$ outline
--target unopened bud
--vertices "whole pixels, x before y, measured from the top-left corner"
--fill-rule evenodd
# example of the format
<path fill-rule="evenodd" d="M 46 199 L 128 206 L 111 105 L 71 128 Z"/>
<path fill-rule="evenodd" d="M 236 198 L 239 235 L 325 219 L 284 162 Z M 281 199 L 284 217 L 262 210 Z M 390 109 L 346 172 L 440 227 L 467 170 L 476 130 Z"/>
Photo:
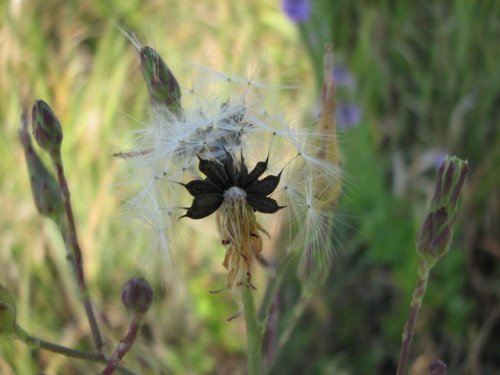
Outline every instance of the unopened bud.
<path fill-rule="evenodd" d="M 174 75 L 158 53 L 152 47 L 143 47 L 140 52 L 141 64 L 141 69 L 149 91 L 151 98 L 155 101 L 160 104 L 166 105 L 168 109 L 175 113 L 179 113 L 181 110 L 181 89 Z"/>
<path fill-rule="evenodd" d="M 446 375 L 447 373 L 447 366 L 443 361 L 439 360 L 432 362 L 429 367 L 429 375 Z"/>
<path fill-rule="evenodd" d="M 451 227 L 445 207 L 442 207 L 438 210 L 429 212 L 422 226 L 417 239 L 417 248 L 420 252 L 435 258 L 439 258 L 447 252 L 451 238 Z"/>
<path fill-rule="evenodd" d="M 55 151 L 59 151 L 63 139 L 63 135 L 60 123 L 56 116 L 48 104 L 41 100 L 37 100 L 33 106 L 32 115 L 32 119 L 33 135 L 40 147 L 49 152 Z"/>
<path fill-rule="evenodd" d="M 14 297 L 10 290 L 5 287 L 0 283 L 0 335 L 11 335 L 15 334 L 16 330 L 16 306 Z"/>
<path fill-rule="evenodd" d="M 123 289 L 121 297 L 123 305 L 128 309 L 134 312 L 140 313 L 144 313 L 148 310 L 152 303 L 153 297 L 153 293 L 152 289 L 149 284 L 145 279 L 141 278 L 131 278 L 127 283 Z"/>
<path fill-rule="evenodd" d="M 24 150 L 29 172 L 32 194 L 39 213 L 56 221 L 63 216 L 64 208 L 60 192 L 57 181 L 47 168 L 33 147 L 27 129 L 27 122 L 23 113 L 22 124 L 19 135 Z"/>
<path fill-rule="evenodd" d="M 459 195 L 463 186 L 468 170 L 468 163 L 455 157 L 447 157 L 439 169 L 434 196 L 426 217 L 417 236 L 416 243 L 417 251 L 420 257 L 431 267 L 444 255 L 448 252 L 451 241 Z"/>
<path fill-rule="evenodd" d="M 447 156 L 439 169 L 435 190 L 431 205 L 431 209 L 437 209 L 441 207 L 445 207 L 450 218 L 450 219 L 454 220 L 456 210 L 458 202 L 458 198 L 463 186 L 468 170 L 468 163 L 456 157 L 451 157 Z"/>

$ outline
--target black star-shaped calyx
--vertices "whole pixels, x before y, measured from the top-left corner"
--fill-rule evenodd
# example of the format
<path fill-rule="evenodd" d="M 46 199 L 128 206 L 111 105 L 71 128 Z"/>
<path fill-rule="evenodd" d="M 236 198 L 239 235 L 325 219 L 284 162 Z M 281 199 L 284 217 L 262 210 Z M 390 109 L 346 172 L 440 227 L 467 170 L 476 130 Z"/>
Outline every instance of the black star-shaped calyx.
<path fill-rule="evenodd" d="M 194 198 L 191 206 L 183 217 L 188 217 L 194 219 L 200 219 L 208 216 L 215 212 L 221 206 L 225 199 L 244 199 L 256 211 L 264 213 L 274 213 L 283 207 L 278 205 L 276 201 L 268 196 L 276 189 L 280 181 L 281 172 L 277 175 L 269 175 L 259 180 L 263 173 L 267 170 L 268 160 L 258 162 L 252 171 L 248 172 L 242 155 L 239 169 L 231 154 L 227 151 L 223 163 L 215 160 L 206 160 L 199 157 L 199 169 L 207 178 L 203 180 L 195 180 L 183 185 Z"/>

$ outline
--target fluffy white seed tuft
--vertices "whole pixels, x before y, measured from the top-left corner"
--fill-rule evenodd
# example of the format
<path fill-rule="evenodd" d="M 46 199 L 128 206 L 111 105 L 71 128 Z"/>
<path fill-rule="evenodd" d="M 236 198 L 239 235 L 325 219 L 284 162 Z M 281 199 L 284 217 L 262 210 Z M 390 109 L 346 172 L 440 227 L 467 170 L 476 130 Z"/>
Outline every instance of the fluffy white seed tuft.
<path fill-rule="evenodd" d="M 194 179 L 207 177 L 198 171 L 199 158 L 221 161 L 228 151 L 239 166 L 240 156 L 245 157 L 245 163 L 251 170 L 258 161 L 269 160 L 268 168 L 264 176 L 283 172 L 279 186 L 274 194 L 280 206 L 286 206 L 290 241 L 287 247 L 301 256 L 301 270 L 316 268 L 320 273 L 328 269 L 334 253 L 330 232 L 332 209 L 326 193 L 338 185 L 341 174 L 339 166 L 330 162 L 324 154 L 331 151 L 322 145 L 334 140 L 335 135 L 293 126 L 285 120 L 281 113 L 268 110 L 264 104 L 264 86 L 246 79 L 238 78 L 201 67 L 204 79 L 197 78 L 189 85 L 183 88 L 182 117 L 156 105 L 152 110 L 150 118 L 136 132 L 136 147 L 121 154 L 129 166 L 127 180 L 133 191 L 125 206 L 125 215 L 130 215 L 140 231 L 146 229 L 151 241 L 151 247 L 159 254 L 166 273 L 175 273 L 174 259 L 173 233 L 178 234 L 188 218 L 179 219 L 192 202 L 192 198 L 182 185 Z M 224 194 L 225 201 L 245 200 L 246 193 L 240 188 L 230 188 Z M 131 36 L 135 46 L 141 48 L 135 37 Z M 157 266 L 158 255 L 150 258 Z"/>

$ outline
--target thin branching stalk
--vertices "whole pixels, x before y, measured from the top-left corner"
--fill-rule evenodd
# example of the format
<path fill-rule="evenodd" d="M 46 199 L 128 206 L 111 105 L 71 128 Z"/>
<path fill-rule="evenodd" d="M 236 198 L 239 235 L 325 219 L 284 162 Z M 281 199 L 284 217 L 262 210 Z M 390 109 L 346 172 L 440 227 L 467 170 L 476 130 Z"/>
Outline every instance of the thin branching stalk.
<path fill-rule="evenodd" d="M 404 328 L 402 337 L 402 341 L 396 375 L 404 375 L 407 369 L 409 353 L 412 339 L 419 311 L 421 307 L 429 277 L 430 270 L 422 261 L 419 265 L 419 269 L 416 284 L 412 298 L 409 315 Z"/>
<path fill-rule="evenodd" d="M 416 285 L 412 298 L 409 315 L 403 331 L 401 347 L 397 370 L 397 375 L 404 375 L 407 369 L 410 347 L 419 310 L 422 304 L 431 270 L 444 255 L 448 253 L 451 242 L 453 229 L 459 197 L 469 170 L 467 161 L 454 157 L 447 156 L 439 169 L 434 194 L 425 219 L 422 224 L 416 239 L 416 248 L 419 260 Z"/>
<path fill-rule="evenodd" d="M 132 319 L 129 325 L 127 333 L 123 339 L 122 339 L 109 360 L 107 365 L 101 373 L 103 375 L 109 375 L 113 374 L 118 367 L 120 362 L 133 345 L 137 337 L 138 333 L 143 321 L 144 314 L 139 313 L 133 315 Z"/>
<path fill-rule="evenodd" d="M 73 264 L 75 269 L 75 273 L 79 290 L 81 295 L 82 301 L 92 334 L 95 347 L 98 351 L 102 351 L 104 345 L 102 337 L 93 309 L 84 274 L 82 253 L 78 239 L 74 218 L 72 207 L 70 199 L 70 194 L 65 175 L 61 156 L 59 151 L 50 152 L 51 160 L 56 170 L 57 178 L 62 197 L 68 225 L 68 230 L 67 235 L 73 251 Z"/>
<path fill-rule="evenodd" d="M 86 361 L 98 363 L 107 363 L 108 361 L 102 353 L 98 352 L 86 352 L 71 348 L 58 344 L 47 341 L 31 335 L 27 335 L 27 336 L 23 338 L 23 341 L 34 347 L 73 358 L 81 359 Z M 117 369 L 121 374 L 130 375 L 136 375 L 136 373 L 124 367 L 118 367 Z"/>

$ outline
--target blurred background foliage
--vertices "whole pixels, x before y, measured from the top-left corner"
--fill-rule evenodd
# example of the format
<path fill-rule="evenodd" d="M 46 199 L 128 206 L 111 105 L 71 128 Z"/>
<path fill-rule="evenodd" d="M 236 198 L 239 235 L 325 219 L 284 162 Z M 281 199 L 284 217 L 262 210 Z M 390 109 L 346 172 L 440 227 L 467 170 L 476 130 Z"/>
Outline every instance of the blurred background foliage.
<path fill-rule="evenodd" d="M 3 125 L 0 140 L 0 280 L 18 296 L 19 322 L 32 333 L 49 340 L 84 349 L 91 347 L 87 325 L 64 256 L 64 248 L 55 227 L 35 214 L 22 148 L 17 138 L 21 110 L 40 98 L 48 102 L 61 120 L 65 136 L 63 150 L 90 286 L 109 346 L 116 344 L 126 327 L 128 316 L 118 301 L 122 284 L 137 271 L 127 241 L 129 234 L 119 216 L 120 199 L 114 191 L 122 165 L 110 155 L 124 149 L 139 121 L 146 118 L 147 94 L 140 74 L 137 52 L 113 24 L 120 23 L 137 33 L 141 41 L 156 47 L 182 82 L 185 62 L 215 60 L 218 68 L 244 75 L 253 73 L 271 83 L 297 82 L 301 89 L 283 94 L 291 114 L 302 113 L 291 120 L 312 123 L 317 113 L 323 42 L 333 40 L 339 72 L 338 111 L 346 184 L 334 232 L 339 251 L 331 276 L 315 297 L 271 371 L 275 374 L 394 374 L 401 334 L 415 280 L 416 258 L 413 240 L 431 196 L 436 167 L 446 152 L 469 160 L 470 170 L 450 252 L 433 271 L 414 339 L 412 374 L 426 374 L 425 367 L 433 359 L 444 359 L 451 374 L 496 374 L 500 372 L 500 132 L 500 2 L 494 0 L 400 1 L 311 0 L 311 12 L 299 22 L 283 12 L 280 0 L 187 2 L 166 0 L 130 1 L 3 0 L 0 4 L 0 117 Z M 186 292 L 160 289 L 142 336 L 126 359 L 126 365 L 144 374 L 244 374 L 244 326 L 242 321 L 225 322 L 236 308 L 228 296 L 207 293 L 223 283 L 222 250 L 213 239 L 209 247 L 203 237 L 194 238 L 190 232 L 181 245 Z M 31 349 L 2 337 L 0 341 L 0 374 L 96 374 L 96 366 Z M 297 300 L 301 282 L 291 273 L 275 305 L 281 323 Z"/>

